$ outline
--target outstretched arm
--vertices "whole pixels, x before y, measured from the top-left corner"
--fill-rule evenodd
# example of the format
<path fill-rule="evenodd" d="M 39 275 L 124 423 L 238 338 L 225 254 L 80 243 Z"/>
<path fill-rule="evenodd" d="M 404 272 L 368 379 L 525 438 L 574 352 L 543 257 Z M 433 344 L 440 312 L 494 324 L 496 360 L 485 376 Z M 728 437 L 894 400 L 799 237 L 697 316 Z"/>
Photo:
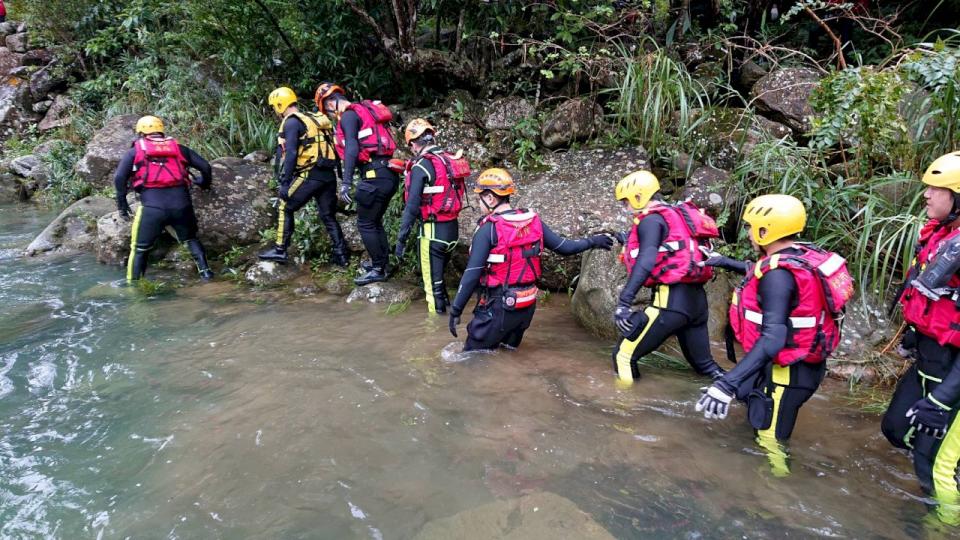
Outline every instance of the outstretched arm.
<path fill-rule="evenodd" d="M 463 312 L 469 300 L 479 283 L 480 278 L 487 265 L 487 259 L 495 243 L 494 232 L 494 227 L 492 223 L 486 223 L 476 231 L 472 241 L 470 255 L 466 268 L 463 274 L 454 300 L 451 306 L 451 315 L 458 316 Z"/>

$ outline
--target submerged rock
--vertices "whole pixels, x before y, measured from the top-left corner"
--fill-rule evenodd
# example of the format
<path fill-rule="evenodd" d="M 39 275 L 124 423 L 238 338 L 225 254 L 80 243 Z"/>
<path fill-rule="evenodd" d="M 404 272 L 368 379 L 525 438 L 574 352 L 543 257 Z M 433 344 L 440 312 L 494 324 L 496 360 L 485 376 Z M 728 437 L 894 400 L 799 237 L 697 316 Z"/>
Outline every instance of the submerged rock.
<path fill-rule="evenodd" d="M 111 212 L 115 209 L 115 202 L 109 198 L 97 196 L 91 196 L 80 200 L 68 207 L 35 238 L 25 250 L 26 254 L 31 256 L 58 249 L 88 249 L 94 247 L 97 243 L 97 222 L 100 217 Z"/>
<path fill-rule="evenodd" d="M 96 132 L 87 145 L 85 153 L 76 166 L 76 170 L 84 180 L 98 188 L 110 188 L 112 184 L 112 178 L 116 168 L 125 153 L 130 147 L 135 138 L 133 131 L 138 115 L 123 115 L 110 118 L 102 128 Z"/>
<path fill-rule="evenodd" d="M 355 301 L 366 301 L 377 304 L 401 304 L 418 300 L 425 296 L 421 286 L 402 281 L 392 280 L 383 282 L 357 287 L 348 295 L 346 302 L 351 303 Z"/>
<path fill-rule="evenodd" d="M 97 258 L 99 262 L 104 264 L 119 265 L 125 264 L 129 254 L 131 237 L 132 219 L 128 220 L 121 218 L 118 211 L 114 211 L 101 216 L 97 221 Z M 132 212 L 135 212 L 139 204 L 131 195 L 128 199 Z"/>
<path fill-rule="evenodd" d="M 282 264 L 270 261 L 259 261 L 247 269 L 244 275 L 245 280 L 252 285 L 259 287 L 271 287 L 280 286 L 295 280 L 303 274 L 303 269 L 300 265 L 293 263 Z"/>

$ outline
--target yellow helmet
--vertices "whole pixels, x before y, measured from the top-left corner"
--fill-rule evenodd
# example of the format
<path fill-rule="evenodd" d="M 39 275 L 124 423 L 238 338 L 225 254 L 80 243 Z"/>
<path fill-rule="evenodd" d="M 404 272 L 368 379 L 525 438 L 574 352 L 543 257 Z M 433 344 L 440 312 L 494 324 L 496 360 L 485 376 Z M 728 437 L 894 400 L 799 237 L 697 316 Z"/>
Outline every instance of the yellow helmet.
<path fill-rule="evenodd" d="M 268 99 L 269 104 L 278 115 L 282 115 L 288 107 L 297 103 L 297 97 L 294 91 L 288 87 L 279 87 L 271 92 Z"/>
<path fill-rule="evenodd" d="M 955 151 L 944 155 L 933 161 L 926 171 L 922 178 L 922 182 L 930 186 L 939 187 L 949 189 L 956 193 L 960 193 L 960 151 Z"/>
<path fill-rule="evenodd" d="M 160 118 L 150 115 L 139 118 L 135 126 L 135 133 L 138 135 L 146 135 L 154 133 L 161 133 L 165 132 L 164 124 Z"/>
<path fill-rule="evenodd" d="M 345 92 L 341 86 L 331 82 L 322 82 L 318 87 L 315 93 L 314 100 L 317 107 L 320 112 L 324 112 L 324 102 L 326 99 L 334 94 L 345 94 Z"/>
<path fill-rule="evenodd" d="M 743 220 L 750 224 L 750 233 L 755 242 L 761 246 L 766 246 L 775 241 L 800 232 L 804 229 L 806 221 L 806 213 L 803 203 L 795 197 L 783 194 L 771 194 L 757 197 L 748 203 L 743 215 Z"/>
<path fill-rule="evenodd" d="M 490 191 L 500 196 L 508 196 L 515 193 L 515 184 L 511 174 L 507 170 L 500 168 L 491 168 L 483 171 L 478 177 L 474 191 L 476 193 L 481 193 L 485 191 Z"/>
<path fill-rule="evenodd" d="M 660 185 L 658 179 L 652 172 L 645 170 L 641 170 L 629 174 L 620 180 L 615 189 L 615 196 L 617 200 L 622 200 L 626 199 L 635 210 L 639 210 L 645 207 L 649 202 L 655 193 L 660 190 Z"/>
<path fill-rule="evenodd" d="M 409 122 L 404 131 L 404 137 L 407 144 L 410 144 L 411 141 L 417 139 L 426 133 L 429 132 L 436 134 L 436 130 L 426 119 L 420 118 L 416 118 Z"/>

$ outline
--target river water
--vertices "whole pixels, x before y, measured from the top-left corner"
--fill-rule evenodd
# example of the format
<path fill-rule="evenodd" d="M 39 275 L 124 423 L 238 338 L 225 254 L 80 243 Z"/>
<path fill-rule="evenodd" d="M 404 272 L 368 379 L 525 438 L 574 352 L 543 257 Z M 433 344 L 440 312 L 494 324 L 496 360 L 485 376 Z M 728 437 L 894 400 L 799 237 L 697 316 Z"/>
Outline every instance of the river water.
<path fill-rule="evenodd" d="M 842 384 L 830 384 L 804 408 L 791 445 L 790 476 L 776 474 L 745 424 L 743 407 L 736 407 L 725 423 L 710 423 L 692 412 L 702 381 L 685 372 L 646 367 L 643 379 L 631 389 L 616 388 L 609 365 L 610 344 L 588 336 L 569 315 L 566 298 L 556 294 L 543 303 L 520 351 L 463 357 L 455 353 L 444 319 L 426 316 L 418 306 L 389 316 L 382 306 L 348 305 L 333 296 L 296 298 L 274 293 L 254 294 L 225 281 L 182 288 L 154 299 L 117 285 L 122 270 L 98 265 L 92 256 L 27 260 L 14 257 L 51 216 L 28 207 L 6 206 L 0 214 L 0 538 L 414 538 L 427 523 L 498 501 L 547 491 L 569 500 L 617 538 L 759 538 L 794 537 L 894 538 L 939 537 L 924 524 L 927 513 L 905 454 L 892 450 L 879 433 L 879 419 L 848 404 Z"/>

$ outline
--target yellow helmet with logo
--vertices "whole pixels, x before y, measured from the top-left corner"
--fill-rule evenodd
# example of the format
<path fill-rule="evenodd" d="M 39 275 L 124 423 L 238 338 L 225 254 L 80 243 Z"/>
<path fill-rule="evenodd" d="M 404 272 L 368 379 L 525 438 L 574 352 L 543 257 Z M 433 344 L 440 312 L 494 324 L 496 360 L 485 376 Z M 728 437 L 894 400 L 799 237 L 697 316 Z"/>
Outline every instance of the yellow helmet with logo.
<path fill-rule="evenodd" d="M 135 133 L 139 135 L 146 135 L 154 133 L 163 133 L 165 130 L 164 125 L 161 119 L 155 116 L 148 115 L 139 118 L 135 126 Z"/>
<path fill-rule="evenodd" d="M 743 220 L 750 224 L 750 233 L 755 242 L 761 246 L 766 246 L 775 241 L 800 232 L 804 229 L 806 222 L 806 213 L 803 203 L 795 197 L 783 194 L 771 194 L 757 197 L 748 203 L 743 215 Z"/>
<path fill-rule="evenodd" d="M 960 151 L 956 151 L 944 155 L 933 161 L 926 171 L 922 178 L 922 182 L 930 186 L 944 188 L 948 189 L 956 193 L 960 193 Z"/>
<path fill-rule="evenodd" d="M 426 119 L 420 118 L 415 118 L 409 122 L 405 129 L 404 134 L 405 141 L 408 145 L 412 141 L 417 139 L 426 133 L 429 132 L 436 134 L 436 130 Z"/>
<path fill-rule="evenodd" d="M 474 191 L 476 193 L 481 193 L 485 191 L 490 191 L 500 196 L 508 196 L 515 193 L 515 184 L 511 174 L 507 170 L 500 168 L 491 168 L 483 171 L 478 177 Z"/>
<path fill-rule="evenodd" d="M 615 189 L 615 196 L 617 200 L 622 200 L 626 199 L 635 210 L 639 210 L 645 207 L 651 199 L 660 189 L 660 185 L 658 179 L 652 172 L 645 170 L 641 170 L 629 174 L 620 180 Z"/>
<path fill-rule="evenodd" d="M 268 99 L 268 103 L 278 115 L 282 115 L 288 107 L 297 103 L 297 97 L 294 91 L 288 87 L 279 87 L 271 92 Z"/>

